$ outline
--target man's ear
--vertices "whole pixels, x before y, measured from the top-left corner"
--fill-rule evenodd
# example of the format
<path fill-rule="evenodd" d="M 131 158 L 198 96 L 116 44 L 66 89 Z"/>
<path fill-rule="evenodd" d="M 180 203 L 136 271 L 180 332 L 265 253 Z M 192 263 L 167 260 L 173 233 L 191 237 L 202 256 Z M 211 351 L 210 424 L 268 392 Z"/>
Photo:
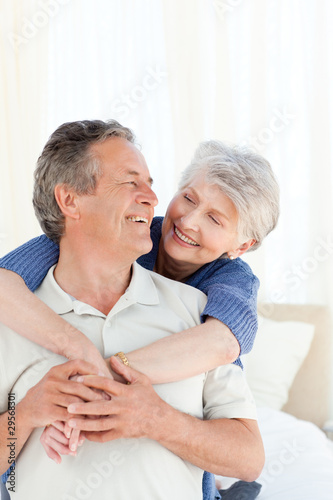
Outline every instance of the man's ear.
<path fill-rule="evenodd" d="M 230 251 L 229 250 L 228 255 L 229 259 L 231 257 L 234 259 L 242 255 L 243 254 L 251 247 L 256 243 L 256 240 L 255 239 L 251 239 L 244 243 L 239 246 L 236 250 Z"/>
<path fill-rule="evenodd" d="M 64 216 L 77 220 L 80 219 L 80 213 L 78 200 L 78 196 L 71 187 L 65 184 L 59 184 L 55 186 L 54 192 L 55 198 L 60 209 Z"/>

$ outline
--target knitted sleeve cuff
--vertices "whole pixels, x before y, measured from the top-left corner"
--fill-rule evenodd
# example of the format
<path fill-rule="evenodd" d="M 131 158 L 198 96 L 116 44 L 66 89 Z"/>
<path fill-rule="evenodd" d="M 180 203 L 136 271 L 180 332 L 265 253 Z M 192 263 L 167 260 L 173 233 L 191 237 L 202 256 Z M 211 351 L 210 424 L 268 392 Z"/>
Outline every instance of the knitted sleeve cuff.
<path fill-rule="evenodd" d="M 245 302 L 243 297 L 239 297 L 221 286 L 214 286 L 208 290 L 208 300 L 201 317 L 204 322 L 207 316 L 214 317 L 222 322 L 228 327 L 238 340 L 240 347 L 240 355 L 250 352 L 253 346 L 258 326 L 256 306 L 256 300 L 254 299 Z"/>
<path fill-rule="evenodd" d="M 6 255 L 0 259 L 0 267 L 13 271 L 21 276 L 24 280 L 28 288 L 33 291 L 39 286 L 46 275 L 50 267 L 58 262 L 59 254 L 59 247 L 44 235 L 43 235 L 29 241 Z"/>

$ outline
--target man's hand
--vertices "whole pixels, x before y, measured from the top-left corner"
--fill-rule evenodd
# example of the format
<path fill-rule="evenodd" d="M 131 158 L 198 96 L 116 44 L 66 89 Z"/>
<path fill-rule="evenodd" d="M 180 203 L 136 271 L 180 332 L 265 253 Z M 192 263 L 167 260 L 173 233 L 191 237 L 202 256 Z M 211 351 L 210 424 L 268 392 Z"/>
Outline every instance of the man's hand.
<path fill-rule="evenodd" d="M 70 418 L 66 408 L 72 403 L 86 401 L 94 401 L 101 397 L 95 391 L 79 382 L 68 380 L 73 376 L 78 374 L 83 375 L 100 374 L 99 370 L 91 364 L 81 360 L 74 360 L 51 368 L 47 374 L 34 386 L 30 389 L 22 400 L 17 406 L 21 414 L 24 415 L 25 425 L 33 430 L 34 428 L 46 426 L 57 420 L 66 421 Z"/>
<path fill-rule="evenodd" d="M 60 454 L 76 456 L 77 448 L 83 444 L 85 438 L 81 435 L 80 430 L 71 428 L 68 426 L 68 422 L 64 422 L 56 421 L 45 428 L 40 438 L 41 443 L 49 457 L 59 464 L 61 463 L 61 458 Z M 93 390 L 97 395 L 99 399 L 109 400 L 111 397 L 104 392 L 93 388 Z M 79 375 L 75 375 L 69 378 L 72 381 L 77 381 Z"/>
<path fill-rule="evenodd" d="M 152 439 L 158 439 L 158 429 L 162 421 L 166 422 L 169 407 L 157 394 L 146 376 L 129 367 L 122 364 L 117 357 L 112 357 L 110 361 L 112 369 L 131 384 L 127 385 L 102 377 L 96 376 L 79 377 L 85 386 L 105 391 L 111 396 L 111 401 L 96 401 L 88 403 L 73 403 L 68 408 L 68 412 L 72 414 L 96 417 L 91 419 L 73 418 L 68 421 L 68 425 L 76 429 L 84 430 L 86 438 L 92 441 L 103 442 L 121 438 L 131 438 L 148 437 Z"/>

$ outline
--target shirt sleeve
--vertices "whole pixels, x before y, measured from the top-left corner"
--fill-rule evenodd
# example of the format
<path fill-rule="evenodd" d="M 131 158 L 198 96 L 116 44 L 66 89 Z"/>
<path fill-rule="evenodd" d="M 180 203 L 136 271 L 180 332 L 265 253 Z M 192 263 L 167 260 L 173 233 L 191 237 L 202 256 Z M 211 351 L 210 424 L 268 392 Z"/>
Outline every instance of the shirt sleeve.
<path fill-rule="evenodd" d="M 51 267 L 58 262 L 59 254 L 59 247 L 57 245 L 44 235 L 43 235 L 29 241 L 6 255 L 0 259 L 0 267 L 14 272 L 20 275 L 24 280 L 27 286 L 31 291 L 35 291 L 41 283 Z"/>
<path fill-rule="evenodd" d="M 229 364 L 217 368 L 208 372 L 206 378 L 203 391 L 203 401 L 204 407 L 203 411 L 204 419 L 208 420 L 225 418 L 229 419 L 234 418 L 244 418 L 257 420 L 257 415 L 255 402 L 253 396 L 245 378 L 245 376 L 241 368 L 233 364 Z"/>
<path fill-rule="evenodd" d="M 238 340 L 240 347 L 240 355 L 248 353 L 252 349 L 258 327 L 257 314 L 257 294 L 259 286 L 259 280 L 252 272 L 249 267 L 243 261 L 239 262 L 234 261 L 215 272 L 212 279 L 208 281 L 205 291 L 208 297 L 207 304 L 202 315 L 203 322 L 208 315 L 221 321 L 228 327 Z"/>

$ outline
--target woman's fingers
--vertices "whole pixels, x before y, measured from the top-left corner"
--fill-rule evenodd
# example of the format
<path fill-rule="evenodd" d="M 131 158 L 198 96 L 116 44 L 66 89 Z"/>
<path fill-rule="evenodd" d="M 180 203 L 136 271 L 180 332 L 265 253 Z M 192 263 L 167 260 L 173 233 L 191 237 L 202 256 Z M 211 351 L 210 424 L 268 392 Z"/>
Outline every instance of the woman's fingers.
<path fill-rule="evenodd" d="M 76 455 L 68 448 L 69 441 L 62 432 L 62 431 L 58 429 L 65 426 L 60 426 L 61 422 L 57 422 L 56 424 L 59 428 L 52 425 L 45 428 L 40 438 L 41 443 L 43 446 L 48 456 L 58 464 L 62 463 L 60 454 L 65 455 Z"/>
<path fill-rule="evenodd" d="M 53 428 L 54 427 L 63 433 L 64 433 L 65 423 L 62 421 L 57 420 L 52 423 Z"/>
<path fill-rule="evenodd" d="M 60 455 L 50 446 L 45 443 L 43 446 L 48 457 L 54 461 L 58 464 L 60 464 L 62 460 Z"/>

